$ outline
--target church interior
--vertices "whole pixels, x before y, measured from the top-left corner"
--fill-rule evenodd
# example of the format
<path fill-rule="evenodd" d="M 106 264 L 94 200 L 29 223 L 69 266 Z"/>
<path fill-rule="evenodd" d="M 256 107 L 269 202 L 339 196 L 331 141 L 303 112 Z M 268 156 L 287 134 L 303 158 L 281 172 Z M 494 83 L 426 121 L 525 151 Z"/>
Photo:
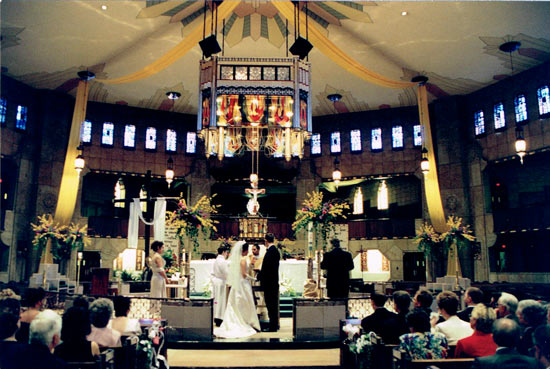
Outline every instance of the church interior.
<path fill-rule="evenodd" d="M 372 312 L 370 294 L 406 290 L 412 295 L 421 287 L 436 293 L 450 289 L 463 297 L 467 287 L 477 286 L 489 295 L 508 291 L 520 299 L 550 300 L 550 174 L 550 3 L 543 1 L 471 2 L 175 0 L 161 1 L 1 1 L 1 78 L 0 111 L 1 136 L 0 285 L 23 293 L 26 288 L 45 288 L 53 307 L 67 308 L 77 295 L 123 295 L 132 297 L 131 317 L 163 320 L 169 328 L 176 321 L 167 344 L 172 367 L 222 367 L 232 357 L 245 368 L 249 356 L 273 349 L 265 342 L 279 338 L 277 350 L 289 349 L 286 363 L 258 361 L 258 367 L 340 367 L 340 322 L 349 318 L 361 319 Z M 213 338 L 211 271 L 220 246 L 239 240 L 265 246 L 266 234 L 273 234 L 281 257 L 279 270 L 281 330 L 277 333 L 258 333 L 260 338 L 235 342 Z M 349 299 L 330 299 L 320 263 L 335 237 L 353 258 Z M 149 299 L 153 241 L 163 241 L 169 281 L 163 299 Z M 208 361 L 208 350 L 227 350 L 229 359 Z M 203 339 L 209 343 L 197 348 L 189 342 Z"/>

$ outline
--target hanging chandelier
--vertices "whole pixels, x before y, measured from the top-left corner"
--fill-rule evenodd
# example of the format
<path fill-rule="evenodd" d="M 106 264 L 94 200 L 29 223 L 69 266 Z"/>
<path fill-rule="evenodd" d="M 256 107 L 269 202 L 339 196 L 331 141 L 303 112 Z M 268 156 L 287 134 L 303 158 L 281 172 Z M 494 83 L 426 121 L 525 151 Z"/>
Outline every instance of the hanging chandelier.
<path fill-rule="evenodd" d="M 201 60 L 200 65 L 198 128 L 199 138 L 204 140 L 205 157 L 217 156 L 220 161 L 224 158 L 242 155 L 245 151 L 263 151 L 267 157 L 284 157 L 288 162 L 293 157 L 303 158 L 304 142 L 311 137 L 311 71 L 310 64 L 297 58 L 237 58 L 212 56 L 211 60 Z"/>

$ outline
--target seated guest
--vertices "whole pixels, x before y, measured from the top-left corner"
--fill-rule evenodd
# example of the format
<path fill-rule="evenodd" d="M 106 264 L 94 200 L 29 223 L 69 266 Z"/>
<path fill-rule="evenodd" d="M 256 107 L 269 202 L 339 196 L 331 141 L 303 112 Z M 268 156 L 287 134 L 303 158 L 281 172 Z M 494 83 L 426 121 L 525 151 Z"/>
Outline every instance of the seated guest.
<path fill-rule="evenodd" d="M 494 341 L 492 335 L 492 330 L 493 324 L 496 319 L 496 313 L 492 308 L 488 308 L 484 305 L 480 303 L 474 307 L 471 315 L 470 324 L 474 331 L 473 335 L 462 339 L 458 341 L 455 351 L 455 358 L 461 358 L 480 357 L 485 356 L 494 355 L 496 351 L 497 346 Z"/>
<path fill-rule="evenodd" d="M 123 296 L 115 296 L 113 300 L 114 304 L 115 316 L 116 316 L 111 322 L 111 328 L 119 332 L 123 335 L 141 334 L 141 328 L 138 319 L 129 319 L 127 316 L 130 310 L 130 306 L 131 302 L 130 298 Z"/>
<path fill-rule="evenodd" d="M 100 352 L 98 344 L 87 340 L 87 335 L 91 333 L 91 325 L 88 312 L 82 308 L 73 306 L 63 314 L 61 336 L 62 343 L 55 348 L 54 355 L 67 362 L 87 362 L 94 361 L 96 356 L 99 356 Z"/>
<path fill-rule="evenodd" d="M 0 312 L 0 368 L 15 367 L 13 361 L 17 359 L 17 353 L 24 348 L 27 344 L 18 343 L 15 337 L 18 328 L 19 316 L 8 312 Z"/>
<path fill-rule="evenodd" d="M 534 345 L 535 349 L 535 358 L 539 363 L 541 368 L 550 368 L 550 325 L 545 324 L 536 328 L 533 334 Z"/>
<path fill-rule="evenodd" d="M 406 321 L 411 333 L 405 334 L 400 337 L 400 348 L 406 352 L 410 358 L 414 360 L 425 359 L 443 359 L 447 357 L 448 348 L 447 339 L 443 334 L 430 332 L 430 325 L 429 316 L 424 311 L 418 310 L 414 310 L 406 315 Z"/>
<path fill-rule="evenodd" d="M 516 315 L 516 311 L 518 306 L 518 299 L 513 295 L 509 293 L 503 292 L 500 296 L 497 301 L 497 318 L 504 318 L 511 319 L 519 323 Z"/>
<path fill-rule="evenodd" d="M 88 298 L 84 296 L 78 296 L 74 298 L 72 306 L 75 307 L 80 307 L 87 311 L 89 310 L 89 306 L 90 302 Z"/>
<path fill-rule="evenodd" d="M 27 306 L 27 310 L 22 313 L 20 321 L 20 327 L 16 335 L 17 341 L 24 343 L 28 343 L 29 339 L 29 326 L 32 321 L 40 312 L 46 296 L 44 289 L 40 288 L 28 288 L 25 293 L 23 300 L 23 306 Z"/>
<path fill-rule="evenodd" d="M 92 325 L 92 332 L 86 337 L 90 341 L 97 342 L 100 347 L 121 347 L 121 334 L 117 331 L 107 326 L 113 313 L 113 304 L 111 300 L 104 298 L 100 298 L 90 303 L 90 317 Z"/>
<path fill-rule="evenodd" d="M 20 296 L 16 295 L 11 289 L 5 289 L 0 292 L 0 312 L 8 312 L 13 314 L 19 317 L 20 315 L 20 309 L 21 305 L 20 300 Z"/>
<path fill-rule="evenodd" d="M 428 290 L 424 288 L 420 288 L 416 293 L 413 300 L 414 308 L 416 310 L 421 310 L 425 312 L 429 317 L 432 312 L 431 306 L 433 302 L 433 298 L 432 294 Z"/>
<path fill-rule="evenodd" d="M 470 324 L 463 321 L 456 315 L 459 303 L 458 296 L 453 292 L 445 291 L 438 294 L 437 301 L 440 315 L 446 320 L 435 325 L 434 332 L 438 332 L 445 335 L 449 344 L 452 345 L 456 344 L 458 340 L 472 335 L 473 330 L 470 326 Z"/>
<path fill-rule="evenodd" d="M 524 355 L 534 356 L 534 347 L 532 337 L 533 332 L 537 327 L 546 323 L 547 314 L 546 310 L 542 304 L 534 300 L 523 300 L 518 304 L 517 315 L 520 324 L 524 329 L 524 330 L 518 345 L 518 351 Z"/>
<path fill-rule="evenodd" d="M 360 322 L 364 332 L 374 332 L 379 336 L 380 336 L 385 344 L 394 344 L 398 343 L 397 318 L 397 314 L 389 311 L 384 307 L 387 297 L 381 294 L 373 293 L 371 296 L 371 304 L 374 309 L 374 313 L 366 317 Z"/>
<path fill-rule="evenodd" d="M 51 310 L 44 310 L 34 317 L 30 325 L 29 344 L 22 344 L 21 349 L 7 352 L 2 363 L 2 369 L 63 369 L 67 366 L 63 361 L 52 354 L 53 350 L 60 340 L 60 335 L 62 324 L 62 319 L 58 314 Z"/>
<path fill-rule="evenodd" d="M 493 326 L 493 338 L 498 347 L 494 355 L 476 358 L 471 369 L 537 369 L 536 361 L 532 358 L 519 354 L 516 348 L 520 338 L 521 329 L 515 321 L 511 319 L 497 319 Z"/>
<path fill-rule="evenodd" d="M 470 323 L 470 316 L 474 307 L 478 304 L 483 303 L 484 294 L 479 288 L 473 287 L 469 287 L 466 291 L 464 295 L 464 302 L 467 307 L 463 310 L 457 313 L 458 317 L 466 322 Z"/>
<path fill-rule="evenodd" d="M 393 293 L 394 308 L 397 313 L 397 322 L 398 336 L 409 332 L 408 326 L 406 322 L 406 316 L 409 312 L 410 307 L 411 303 L 411 298 L 408 292 L 398 290 Z"/>

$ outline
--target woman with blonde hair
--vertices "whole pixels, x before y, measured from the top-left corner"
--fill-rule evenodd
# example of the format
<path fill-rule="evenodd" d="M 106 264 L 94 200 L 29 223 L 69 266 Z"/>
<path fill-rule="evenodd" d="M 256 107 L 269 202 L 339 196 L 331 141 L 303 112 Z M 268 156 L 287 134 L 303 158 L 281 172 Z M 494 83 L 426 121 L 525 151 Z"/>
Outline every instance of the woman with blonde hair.
<path fill-rule="evenodd" d="M 455 358 L 473 358 L 494 355 L 496 352 L 497 346 L 492 337 L 493 324 L 496 319 L 496 314 L 494 310 L 480 303 L 476 305 L 472 311 L 470 319 L 470 326 L 474 329 L 474 333 L 470 336 L 462 339 L 458 341 L 455 351 Z"/>

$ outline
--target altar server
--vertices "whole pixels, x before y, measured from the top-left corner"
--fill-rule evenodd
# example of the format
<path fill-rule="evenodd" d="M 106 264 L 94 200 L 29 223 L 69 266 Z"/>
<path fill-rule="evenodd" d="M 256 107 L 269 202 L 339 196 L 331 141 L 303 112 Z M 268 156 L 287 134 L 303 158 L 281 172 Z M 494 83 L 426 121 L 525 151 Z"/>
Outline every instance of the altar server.
<path fill-rule="evenodd" d="M 214 321 L 217 326 L 221 325 L 226 306 L 227 296 L 226 284 L 228 273 L 228 263 L 227 258 L 229 254 L 229 247 L 223 245 L 218 248 L 218 256 L 214 262 L 212 276 L 213 297 L 214 301 Z"/>

